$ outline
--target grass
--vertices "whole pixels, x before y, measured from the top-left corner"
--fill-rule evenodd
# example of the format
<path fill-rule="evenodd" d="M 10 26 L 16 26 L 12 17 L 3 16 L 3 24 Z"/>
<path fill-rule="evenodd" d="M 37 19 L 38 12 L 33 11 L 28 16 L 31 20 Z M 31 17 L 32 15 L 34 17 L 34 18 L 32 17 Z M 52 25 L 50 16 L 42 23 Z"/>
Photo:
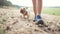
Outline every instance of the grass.
<path fill-rule="evenodd" d="M 3 29 L 1 28 L 1 24 L 0 26 L 0 34 L 3 34 Z"/>
<path fill-rule="evenodd" d="M 43 8 L 42 11 L 42 13 L 46 14 L 55 15 L 60 15 L 60 8 Z"/>
<path fill-rule="evenodd" d="M 3 34 L 3 31 L 0 27 L 0 34 Z"/>

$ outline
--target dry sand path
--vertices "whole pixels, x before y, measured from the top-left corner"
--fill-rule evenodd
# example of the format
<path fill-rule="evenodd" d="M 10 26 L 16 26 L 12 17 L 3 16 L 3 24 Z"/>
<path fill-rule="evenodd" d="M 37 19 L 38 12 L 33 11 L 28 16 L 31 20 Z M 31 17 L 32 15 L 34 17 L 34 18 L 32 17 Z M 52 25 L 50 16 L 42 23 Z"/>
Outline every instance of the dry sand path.
<path fill-rule="evenodd" d="M 15 10 L 14 8 L 14 10 L 10 9 L 1 9 L 0 12 L 1 17 L 2 15 L 1 19 L 4 19 L 2 18 L 7 19 L 6 23 L 5 21 L 3 25 L 4 27 L 3 26 L 4 32 L 4 34 L 60 34 L 59 31 L 60 33 L 60 16 L 50 15 L 46 14 L 42 14 L 42 18 L 44 21 L 47 26 L 48 24 L 48 28 L 46 27 L 38 27 L 38 26 L 34 24 L 32 20 L 30 21 L 26 20 L 28 19 L 22 19 L 24 18 L 20 17 L 19 13 L 20 15 L 19 10 Z"/>

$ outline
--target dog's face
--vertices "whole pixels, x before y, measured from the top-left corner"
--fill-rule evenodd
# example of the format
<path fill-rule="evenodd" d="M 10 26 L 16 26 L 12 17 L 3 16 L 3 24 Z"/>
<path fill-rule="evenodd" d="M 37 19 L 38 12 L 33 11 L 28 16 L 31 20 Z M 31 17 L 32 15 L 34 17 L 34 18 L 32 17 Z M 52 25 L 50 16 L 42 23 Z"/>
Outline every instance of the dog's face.
<path fill-rule="evenodd" d="M 28 18 L 28 13 L 25 8 L 24 8 L 20 10 L 20 12 L 24 18 Z"/>
<path fill-rule="evenodd" d="M 21 8 L 20 13 L 22 13 L 23 15 L 24 12 L 23 8 L 22 10 Z"/>
<path fill-rule="evenodd" d="M 20 13 L 24 15 L 24 16 L 27 15 L 26 9 L 24 8 L 20 10 Z"/>

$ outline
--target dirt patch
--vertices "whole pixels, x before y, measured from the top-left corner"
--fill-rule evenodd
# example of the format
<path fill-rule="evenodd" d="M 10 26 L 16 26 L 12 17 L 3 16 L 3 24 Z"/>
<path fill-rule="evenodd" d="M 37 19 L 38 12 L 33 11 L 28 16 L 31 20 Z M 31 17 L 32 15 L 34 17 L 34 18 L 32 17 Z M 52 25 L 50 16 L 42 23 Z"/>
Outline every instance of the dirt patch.
<path fill-rule="evenodd" d="M 48 25 L 48 27 L 38 27 L 36 24 L 34 24 L 34 22 L 32 21 L 33 19 L 32 19 L 29 21 L 27 19 L 24 19 L 20 16 L 19 10 L 12 10 L 12 9 L 0 9 L 0 19 L 4 21 L 1 21 L 3 23 L 3 30 L 4 30 L 4 34 L 59 34 L 60 31 L 60 16 L 55 16 L 55 15 L 42 14 L 42 18 L 45 24 Z M 33 18 L 33 17 L 32 17 Z M 3 20 L 4 19 L 4 20 Z"/>

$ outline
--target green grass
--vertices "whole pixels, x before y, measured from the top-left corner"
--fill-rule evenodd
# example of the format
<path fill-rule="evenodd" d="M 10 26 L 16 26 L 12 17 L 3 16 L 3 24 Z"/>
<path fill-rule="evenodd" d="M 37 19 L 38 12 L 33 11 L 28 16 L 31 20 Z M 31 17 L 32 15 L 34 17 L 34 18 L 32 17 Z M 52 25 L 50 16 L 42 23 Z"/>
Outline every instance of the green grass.
<path fill-rule="evenodd" d="M 3 34 L 3 30 L 0 29 L 0 34 Z"/>
<path fill-rule="evenodd" d="M 0 34 L 3 34 L 3 30 L 0 26 Z"/>
<path fill-rule="evenodd" d="M 42 13 L 46 14 L 55 15 L 60 15 L 60 8 L 43 8 L 42 11 Z"/>

